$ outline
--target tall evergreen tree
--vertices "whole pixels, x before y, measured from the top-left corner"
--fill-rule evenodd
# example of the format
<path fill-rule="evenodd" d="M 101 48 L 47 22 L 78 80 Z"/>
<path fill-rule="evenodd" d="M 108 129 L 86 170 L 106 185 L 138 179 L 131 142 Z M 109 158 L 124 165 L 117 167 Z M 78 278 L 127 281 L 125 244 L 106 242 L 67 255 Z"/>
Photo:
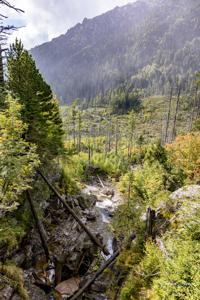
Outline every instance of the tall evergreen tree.
<path fill-rule="evenodd" d="M 29 126 L 24 137 L 28 141 L 36 144 L 41 158 L 53 157 L 60 153 L 63 147 L 63 140 L 62 142 L 63 133 L 62 122 L 59 111 L 59 107 L 56 99 L 54 99 L 50 86 L 44 81 L 35 64 L 30 54 L 24 48 L 21 41 L 16 40 L 14 44 L 11 45 L 8 60 L 8 87 L 14 96 L 18 97 L 22 105 L 22 115 L 23 121 Z"/>

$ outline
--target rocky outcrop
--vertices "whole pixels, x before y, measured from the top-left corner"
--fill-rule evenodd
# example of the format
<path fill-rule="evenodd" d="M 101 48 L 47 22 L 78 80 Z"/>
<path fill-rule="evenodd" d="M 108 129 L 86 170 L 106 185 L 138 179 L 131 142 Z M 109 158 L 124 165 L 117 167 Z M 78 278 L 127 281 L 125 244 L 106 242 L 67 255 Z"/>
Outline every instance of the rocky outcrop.
<path fill-rule="evenodd" d="M 198 185 L 190 185 L 179 189 L 170 195 L 170 198 L 172 202 L 172 207 L 174 207 L 174 211 L 176 214 L 174 218 L 176 218 L 176 221 L 183 222 L 183 223 L 188 221 L 186 220 L 191 220 L 191 216 L 196 214 L 197 212 L 200 208 L 200 186 Z"/>
<path fill-rule="evenodd" d="M 174 200 L 175 201 L 181 200 L 181 202 L 185 202 L 189 200 L 192 200 L 200 198 L 200 185 L 190 185 L 181 188 L 174 192 L 170 195 L 170 199 Z"/>

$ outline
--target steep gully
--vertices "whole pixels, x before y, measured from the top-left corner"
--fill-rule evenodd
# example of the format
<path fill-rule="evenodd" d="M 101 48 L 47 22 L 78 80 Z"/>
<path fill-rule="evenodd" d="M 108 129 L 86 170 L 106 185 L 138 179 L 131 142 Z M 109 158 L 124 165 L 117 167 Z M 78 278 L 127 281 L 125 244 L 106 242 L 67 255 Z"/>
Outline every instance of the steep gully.
<path fill-rule="evenodd" d="M 107 287 L 107 279 L 103 274 L 94 280 L 93 285 L 84 291 L 84 296 L 77 295 L 95 276 L 97 267 L 101 269 L 111 260 L 117 257 L 116 254 L 119 250 L 116 245 L 110 222 L 114 212 L 117 207 L 123 200 L 121 196 L 116 190 L 110 180 L 106 179 L 103 183 L 100 177 L 93 179 L 92 184 L 85 185 L 79 196 L 78 195 L 73 199 L 71 204 L 72 208 L 69 207 L 69 198 L 67 204 L 45 177 L 43 178 L 55 194 L 61 201 L 65 208 L 70 213 L 67 219 L 63 215 L 63 209 L 59 217 L 58 228 L 53 232 L 49 232 L 48 248 L 50 249 L 51 257 L 53 253 L 54 260 L 53 264 L 48 265 L 45 271 L 46 277 L 45 281 L 41 277 L 40 272 L 34 272 L 36 284 L 46 292 L 48 300 L 59 299 L 85 299 L 106 300 L 105 292 Z M 57 211 L 51 211 L 51 204 L 48 213 L 52 214 L 56 216 Z M 56 287 L 49 291 L 49 282 L 52 287 L 56 285 Z"/>
<path fill-rule="evenodd" d="M 95 206 L 92 211 L 90 209 L 88 214 L 89 219 L 95 221 L 90 223 L 89 228 L 91 232 L 99 232 L 102 238 L 101 242 L 103 246 L 100 253 L 101 258 L 100 269 L 104 268 L 104 266 L 111 260 L 116 258 L 118 250 L 115 244 L 115 240 L 114 235 L 111 228 L 111 220 L 113 216 L 115 209 L 119 206 L 122 201 L 122 197 L 116 190 L 111 182 L 112 181 L 107 180 L 103 183 L 100 177 L 97 175 L 98 181 L 93 181 L 92 184 L 86 185 L 84 189 L 81 191 L 82 195 L 96 198 L 96 202 Z M 97 288 L 94 287 L 94 291 L 87 294 L 87 288 L 86 290 L 85 297 L 82 299 L 94 299 L 105 300 L 108 298 L 104 295 L 105 287 L 105 283 L 106 279 L 103 275 L 99 278 L 96 278 L 97 284 Z M 82 289 L 84 289 L 84 285 L 87 285 L 95 275 L 95 273 L 93 277 L 92 271 L 91 274 L 83 285 Z M 65 284 L 68 286 L 70 280 L 65 282 L 58 285 L 57 290 L 61 291 L 60 287 Z M 72 299 L 80 299 L 80 296 L 76 297 L 81 289 L 73 296 L 73 287 L 72 289 Z M 78 285 L 80 288 L 79 282 L 75 281 L 75 287 L 74 291 L 78 289 Z M 67 298 L 63 291 L 63 299 L 68 299 Z M 50 299 L 54 299 L 50 295 Z M 103 250 L 105 246 L 106 251 Z M 109 254 L 107 252 L 108 250 Z M 103 285 L 103 287 L 100 286 Z"/>

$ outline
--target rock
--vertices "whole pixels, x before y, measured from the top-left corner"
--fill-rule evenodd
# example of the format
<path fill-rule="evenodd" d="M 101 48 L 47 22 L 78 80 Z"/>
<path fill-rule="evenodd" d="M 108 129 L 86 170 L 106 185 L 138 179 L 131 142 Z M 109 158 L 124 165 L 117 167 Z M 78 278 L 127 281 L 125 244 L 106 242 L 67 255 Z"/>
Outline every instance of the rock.
<path fill-rule="evenodd" d="M 109 189 L 107 188 L 103 190 L 103 193 L 104 195 L 113 197 L 115 194 L 115 193 L 114 189 Z"/>
<path fill-rule="evenodd" d="M 90 239 L 88 235 L 80 226 L 76 221 L 70 217 L 62 220 L 60 226 L 57 226 L 51 234 L 51 239 L 49 245 L 50 249 L 54 256 L 56 261 L 62 265 L 62 269 L 69 270 L 68 274 L 77 274 L 82 265 L 86 263 L 86 258 L 88 261 L 88 256 L 92 259 L 94 254 L 96 253 L 96 248 Z M 79 211 L 79 215 L 82 221 L 86 222 L 86 217 L 81 216 Z M 63 280 L 68 278 L 61 276 Z"/>
<path fill-rule="evenodd" d="M 46 300 L 48 299 L 44 291 L 38 287 L 32 284 L 28 287 L 29 300 Z M 18 300 L 16 299 L 11 299 L 14 300 Z"/>
<path fill-rule="evenodd" d="M 18 294 L 14 294 L 12 298 L 10 299 L 13 300 L 22 300 L 22 299 Z M 0 297 L 0 299 L 1 299 L 1 298 Z"/>
<path fill-rule="evenodd" d="M 100 294 L 95 296 L 95 300 L 107 300 L 108 299 L 104 294 Z"/>
<path fill-rule="evenodd" d="M 85 209 L 84 214 L 86 217 L 87 221 L 95 221 L 97 218 L 96 212 L 93 210 L 86 210 Z"/>
<path fill-rule="evenodd" d="M 172 206 L 173 206 L 174 211 L 181 209 L 181 210 L 190 213 L 188 214 L 195 213 L 198 208 L 200 208 L 200 186 L 198 185 L 189 185 L 191 186 L 186 186 L 177 190 L 170 195 L 170 198 L 173 202 Z M 189 207 L 188 205 L 189 203 Z"/>
<path fill-rule="evenodd" d="M 21 266 L 25 261 L 26 257 L 24 253 L 23 252 L 19 252 L 17 253 L 16 253 L 12 259 L 12 260 L 17 266 L 21 267 Z"/>
<path fill-rule="evenodd" d="M 92 300 L 96 299 L 94 300 L 107 300 L 108 298 L 103 294 L 98 294 L 98 295 L 94 293 L 90 293 L 89 295 L 88 293 L 86 299 Z"/>
<path fill-rule="evenodd" d="M 181 188 L 174 192 L 170 195 L 170 199 L 175 200 L 184 200 L 182 201 L 189 199 L 200 198 L 200 185 L 192 185 L 190 186 L 186 186 L 182 188 Z"/>
<path fill-rule="evenodd" d="M 112 211 L 108 211 L 108 216 L 111 218 L 115 217 L 114 216 L 114 212 Z"/>
<path fill-rule="evenodd" d="M 86 216 L 86 217 L 88 221 L 95 221 L 96 219 L 96 215 L 91 213 Z"/>
<path fill-rule="evenodd" d="M 79 288 L 80 282 L 80 278 L 78 277 L 73 277 L 57 285 L 55 289 L 61 294 L 62 298 L 66 299 L 73 295 Z"/>
<path fill-rule="evenodd" d="M 200 186 L 198 185 L 189 185 L 191 186 L 186 186 L 177 190 L 177 191 L 173 192 L 170 196 L 171 203 L 168 203 L 164 208 L 173 213 L 174 217 L 169 221 L 172 222 L 175 220 L 180 222 L 186 222 L 191 221 L 191 217 L 195 215 L 200 208 Z M 175 213 L 178 211 L 178 214 Z"/>
<path fill-rule="evenodd" d="M 10 286 L 6 285 L 8 286 L 6 286 L 2 289 L 0 291 L 0 299 L 5 300 L 10 300 L 14 292 L 14 288 Z"/>
<path fill-rule="evenodd" d="M 106 292 L 107 287 L 107 283 L 105 280 L 104 282 L 99 280 L 100 281 L 96 281 L 91 287 L 91 289 L 93 292 L 100 293 L 98 294 Z"/>
<path fill-rule="evenodd" d="M 96 205 L 97 197 L 93 195 L 80 194 L 77 198 L 79 205 L 82 209 L 88 209 L 92 207 L 94 207 L 95 203 Z"/>

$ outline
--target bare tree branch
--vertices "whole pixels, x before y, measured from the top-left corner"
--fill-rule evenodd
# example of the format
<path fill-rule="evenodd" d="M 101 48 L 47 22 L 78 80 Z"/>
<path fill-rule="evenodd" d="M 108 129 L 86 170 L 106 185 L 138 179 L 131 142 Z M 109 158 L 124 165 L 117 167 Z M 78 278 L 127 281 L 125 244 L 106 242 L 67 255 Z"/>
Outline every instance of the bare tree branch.
<path fill-rule="evenodd" d="M 0 86 L 3 86 L 4 80 L 4 59 L 3 52 L 6 50 L 1 47 L 5 45 L 6 45 L 8 37 L 13 31 L 19 29 L 16 27 L 17 26 L 4 24 L 4 21 L 9 18 L 5 15 L 1 13 L 0 14 Z M 10 3 L 9 1 L 5 0 L 0 0 L 0 8 L 2 7 L 6 7 L 15 11 L 18 13 L 22 13 L 24 12 L 22 9 L 18 8 L 11 4 Z"/>
<path fill-rule="evenodd" d="M 4 0 L 0 0 L 0 5 L 2 5 L 7 6 L 7 7 L 12 9 L 18 12 L 20 12 L 24 13 L 24 11 L 22 9 L 18 8 L 13 5 L 11 5 L 8 1 Z"/>

